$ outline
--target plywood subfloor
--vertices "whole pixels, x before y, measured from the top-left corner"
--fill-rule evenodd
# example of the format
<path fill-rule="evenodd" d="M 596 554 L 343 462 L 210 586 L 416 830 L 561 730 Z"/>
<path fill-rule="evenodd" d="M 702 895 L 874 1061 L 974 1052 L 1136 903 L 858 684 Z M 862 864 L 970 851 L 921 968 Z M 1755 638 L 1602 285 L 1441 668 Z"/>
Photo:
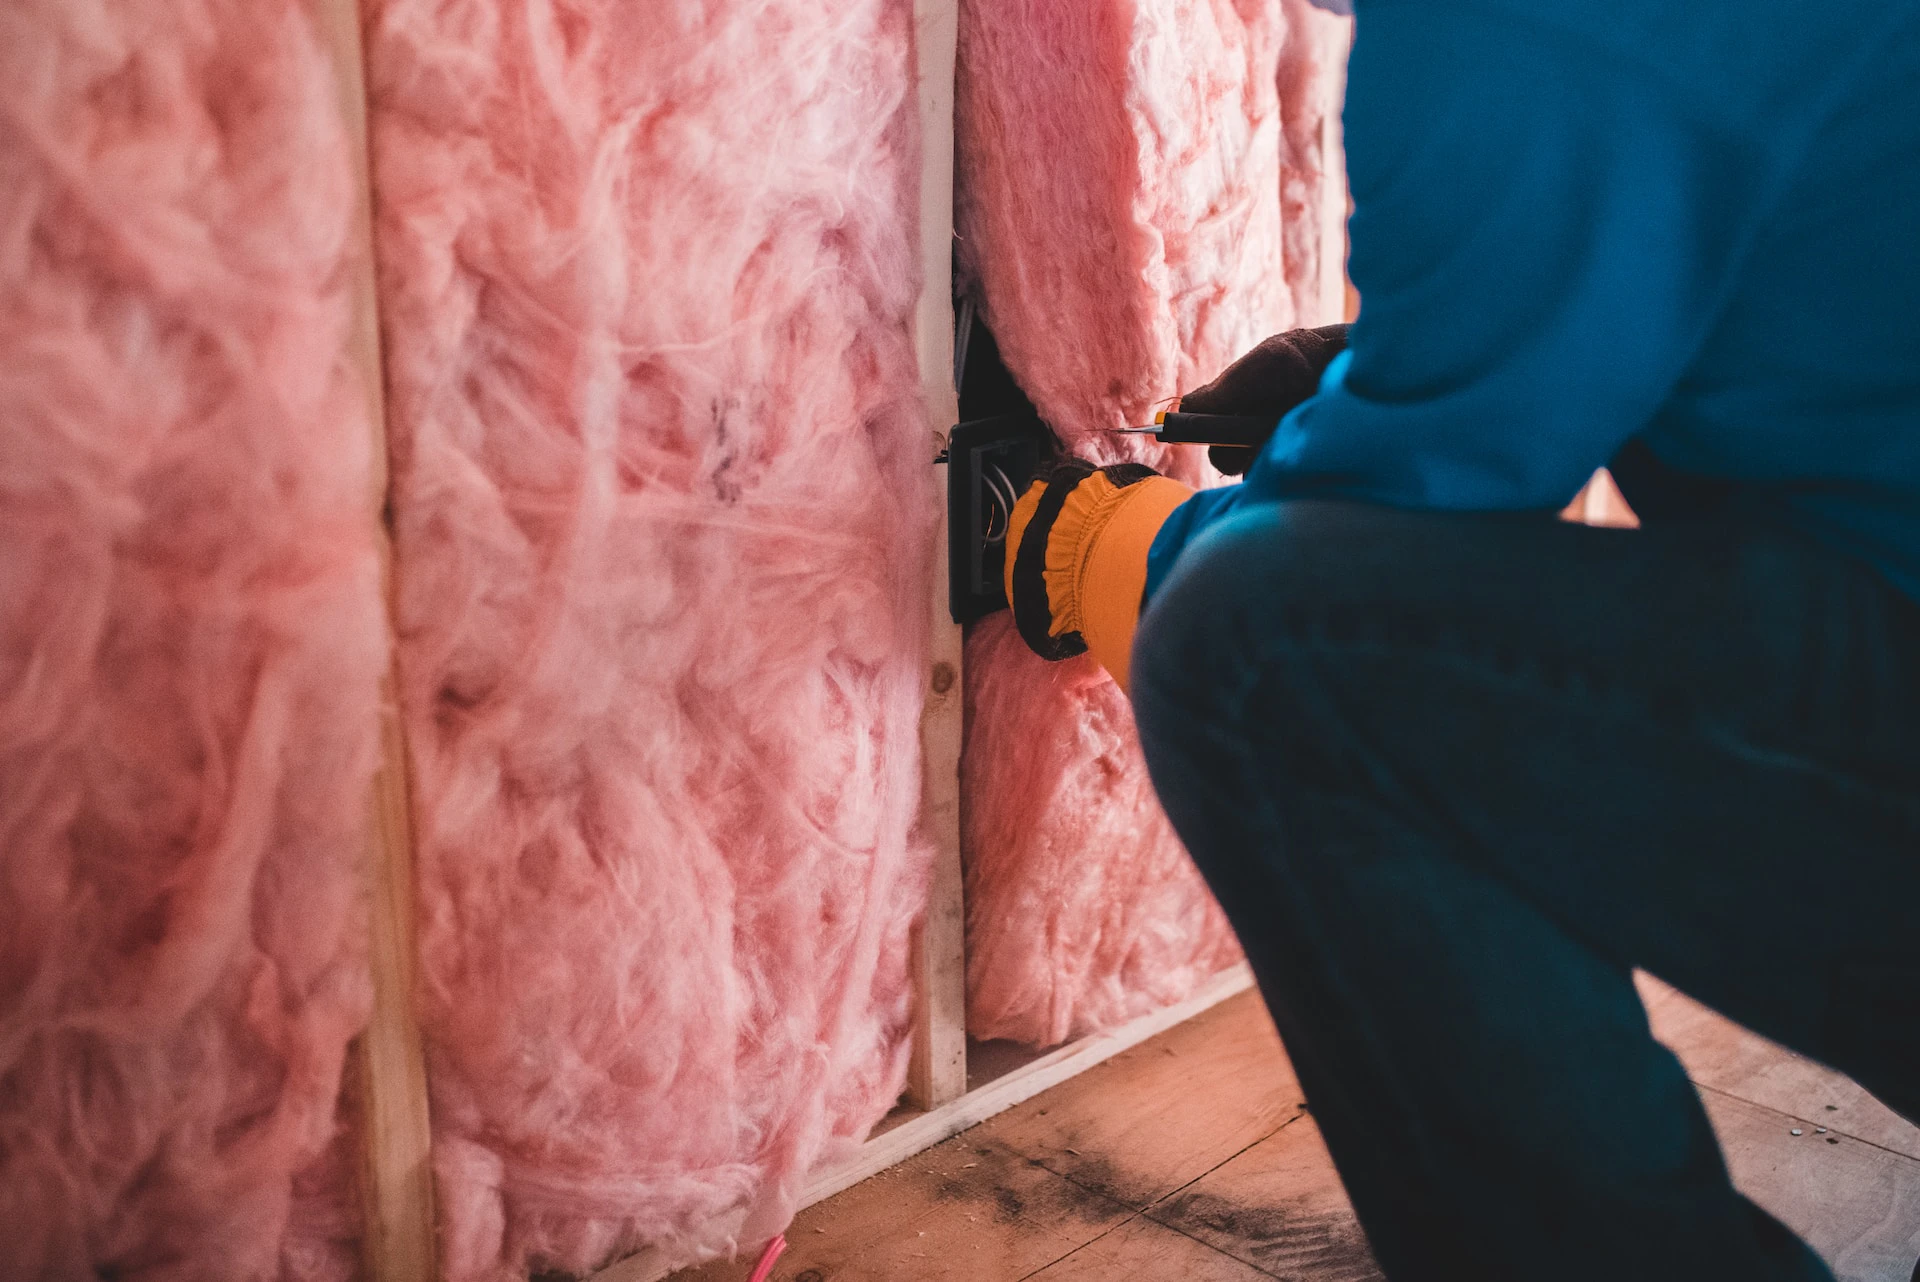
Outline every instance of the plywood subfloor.
<path fill-rule="evenodd" d="M 1379 1277 L 1277 1038 L 1255 992 L 1244 993 L 981 1125 L 801 1213 L 787 1235 L 792 1246 L 772 1274 L 776 1282 L 1104 1282 L 1115 1278 L 1193 1282 L 1361 1282 Z M 1642 987 L 1657 1033 L 1680 1053 L 1699 1087 L 1741 1187 L 1815 1245 L 1844 1282 L 1906 1282 L 1920 1251 L 1920 1133 L 1846 1080 L 1743 1031 L 1651 980 Z M 741 1282 L 753 1263 L 745 1259 L 683 1272 L 674 1282 Z"/>

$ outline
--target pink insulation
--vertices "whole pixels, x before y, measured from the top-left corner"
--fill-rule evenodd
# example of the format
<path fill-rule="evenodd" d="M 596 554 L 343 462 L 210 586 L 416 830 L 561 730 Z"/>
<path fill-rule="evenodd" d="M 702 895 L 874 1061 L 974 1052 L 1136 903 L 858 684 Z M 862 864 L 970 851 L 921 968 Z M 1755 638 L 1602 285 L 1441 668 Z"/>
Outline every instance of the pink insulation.
<path fill-rule="evenodd" d="M 1162 813 L 1144 765 L 1127 698 L 1103 670 L 1085 656 L 1057 664 L 1038 664 L 1003 611 L 979 624 L 968 645 L 967 714 L 971 728 L 966 759 L 969 1018 L 972 1034 L 1051 1045 L 1182 999 L 1240 955 L 1230 928 Z M 1002 727 L 1018 727 L 1029 734 L 1003 734 Z M 997 790 L 982 804 L 982 787 Z M 979 745 L 992 744 L 991 763 Z M 1047 733 L 1031 732 L 1044 719 Z"/>
<path fill-rule="evenodd" d="M 809 1166 L 868 1129 L 897 1098 L 908 1048 L 908 928 L 925 903 L 928 846 L 915 831 L 934 493 L 908 325 L 918 280 L 911 7 L 902 0 L 526 4 L 513 0 L 376 0 L 367 9 L 377 220 L 395 469 L 400 686 L 415 774 L 423 1023 L 428 1047 L 443 1269 L 456 1282 L 588 1269 L 648 1243 L 678 1261 L 761 1241 L 786 1224 Z"/>
<path fill-rule="evenodd" d="M 312 14 L 295 0 L 15 0 L 0 9 L 0 923 L 0 1278 L 173 1280 L 345 1277 L 354 1267 L 358 1226 L 350 1138 L 337 1119 L 345 1052 L 369 1009 L 363 900 L 368 785 L 375 767 L 378 681 L 385 660 L 365 392 L 347 359 L 353 171 L 332 69 Z"/>
<path fill-rule="evenodd" d="M 1216 480 L 1200 453 L 1107 436 L 1100 429 L 1146 422 L 1154 405 L 1206 380 L 1268 333 L 1326 321 L 1320 215 L 1330 179 L 1322 125 L 1336 105 L 1346 26 L 1297 0 L 1148 0 L 1069 6 L 1033 0 L 975 0 L 961 7 L 958 230 L 963 267 L 1010 370 L 1070 450 L 1101 461 L 1136 456 L 1195 484 Z M 963 767 L 963 843 L 967 852 L 969 1024 L 973 1034 L 1049 1045 L 1181 998 L 1235 953 L 1230 933 L 1153 800 L 1123 696 L 1087 658 L 1052 667 L 1025 652 L 1003 617 L 976 626 L 967 648 L 969 722 Z"/>

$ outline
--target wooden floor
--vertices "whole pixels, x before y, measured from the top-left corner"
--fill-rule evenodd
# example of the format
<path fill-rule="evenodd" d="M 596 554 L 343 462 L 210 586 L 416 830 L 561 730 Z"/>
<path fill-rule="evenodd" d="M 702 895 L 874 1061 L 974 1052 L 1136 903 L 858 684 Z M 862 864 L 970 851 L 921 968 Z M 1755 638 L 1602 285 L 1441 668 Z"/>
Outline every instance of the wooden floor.
<path fill-rule="evenodd" d="M 791 1247 L 772 1275 L 777 1282 L 1114 1282 L 1260 1282 L 1265 1279 L 1359 1282 L 1379 1276 L 1258 996 L 1248 992 L 801 1214 L 787 1234 Z M 1740 1187 L 1811 1242 L 1844 1282 L 1906 1282 L 1920 1251 L 1920 1133 L 1847 1081 L 1739 1029 L 1661 985 L 1647 980 L 1642 987 L 1657 1033 L 1681 1055 L 1698 1086 Z M 752 1265 L 744 1259 L 681 1273 L 674 1282 L 740 1282 Z"/>

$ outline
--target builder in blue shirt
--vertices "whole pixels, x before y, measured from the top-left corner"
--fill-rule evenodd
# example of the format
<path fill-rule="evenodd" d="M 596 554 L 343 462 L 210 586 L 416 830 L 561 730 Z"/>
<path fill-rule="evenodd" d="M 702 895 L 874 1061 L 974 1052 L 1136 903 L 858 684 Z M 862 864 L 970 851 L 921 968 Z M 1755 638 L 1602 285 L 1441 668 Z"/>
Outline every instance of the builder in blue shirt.
<path fill-rule="evenodd" d="M 1630 973 L 1641 966 L 1771 1038 L 1845 1071 L 1899 1112 L 1920 1118 L 1920 9 L 1915 0 L 1361 0 L 1344 117 L 1352 193 L 1351 274 L 1365 302 L 1342 355 L 1338 331 L 1283 336 L 1248 357 L 1182 408 L 1271 414 L 1279 424 L 1242 485 L 1196 494 L 1134 468 L 1064 467 L 1017 508 L 1008 587 L 1023 634 L 1044 654 L 1090 649 L 1130 686 L 1155 783 L 1179 831 L 1232 918 L 1379 1260 L 1393 1279 L 1829 1279 L 1816 1255 L 1732 1188 L 1694 1088 L 1650 1032 Z M 1610 464 L 1643 527 L 1592 529 L 1554 519 L 1596 468 Z"/>

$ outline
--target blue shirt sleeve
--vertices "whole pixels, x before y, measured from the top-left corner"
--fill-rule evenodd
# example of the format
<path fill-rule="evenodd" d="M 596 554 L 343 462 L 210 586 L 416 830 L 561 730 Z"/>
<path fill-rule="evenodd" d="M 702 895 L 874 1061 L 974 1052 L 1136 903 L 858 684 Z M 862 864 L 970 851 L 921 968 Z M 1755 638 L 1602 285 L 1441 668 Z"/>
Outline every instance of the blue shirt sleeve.
<path fill-rule="evenodd" d="M 1551 21 L 1552 3 L 1498 9 L 1436 0 L 1372 0 L 1360 9 L 1344 113 L 1352 213 L 1350 271 L 1364 301 L 1345 357 L 1328 370 L 1318 394 L 1286 416 L 1242 485 L 1200 494 L 1165 525 L 1150 554 L 1149 596 L 1193 538 L 1241 505 L 1292 497 L 1338 497 L 1414 509 L 1556 510 L 1660 409 L 1707 336 L 1754 238 L 1776 157 L 1758 156 L 1745 131 L 1714 117 L 1710 98 Z"/>

